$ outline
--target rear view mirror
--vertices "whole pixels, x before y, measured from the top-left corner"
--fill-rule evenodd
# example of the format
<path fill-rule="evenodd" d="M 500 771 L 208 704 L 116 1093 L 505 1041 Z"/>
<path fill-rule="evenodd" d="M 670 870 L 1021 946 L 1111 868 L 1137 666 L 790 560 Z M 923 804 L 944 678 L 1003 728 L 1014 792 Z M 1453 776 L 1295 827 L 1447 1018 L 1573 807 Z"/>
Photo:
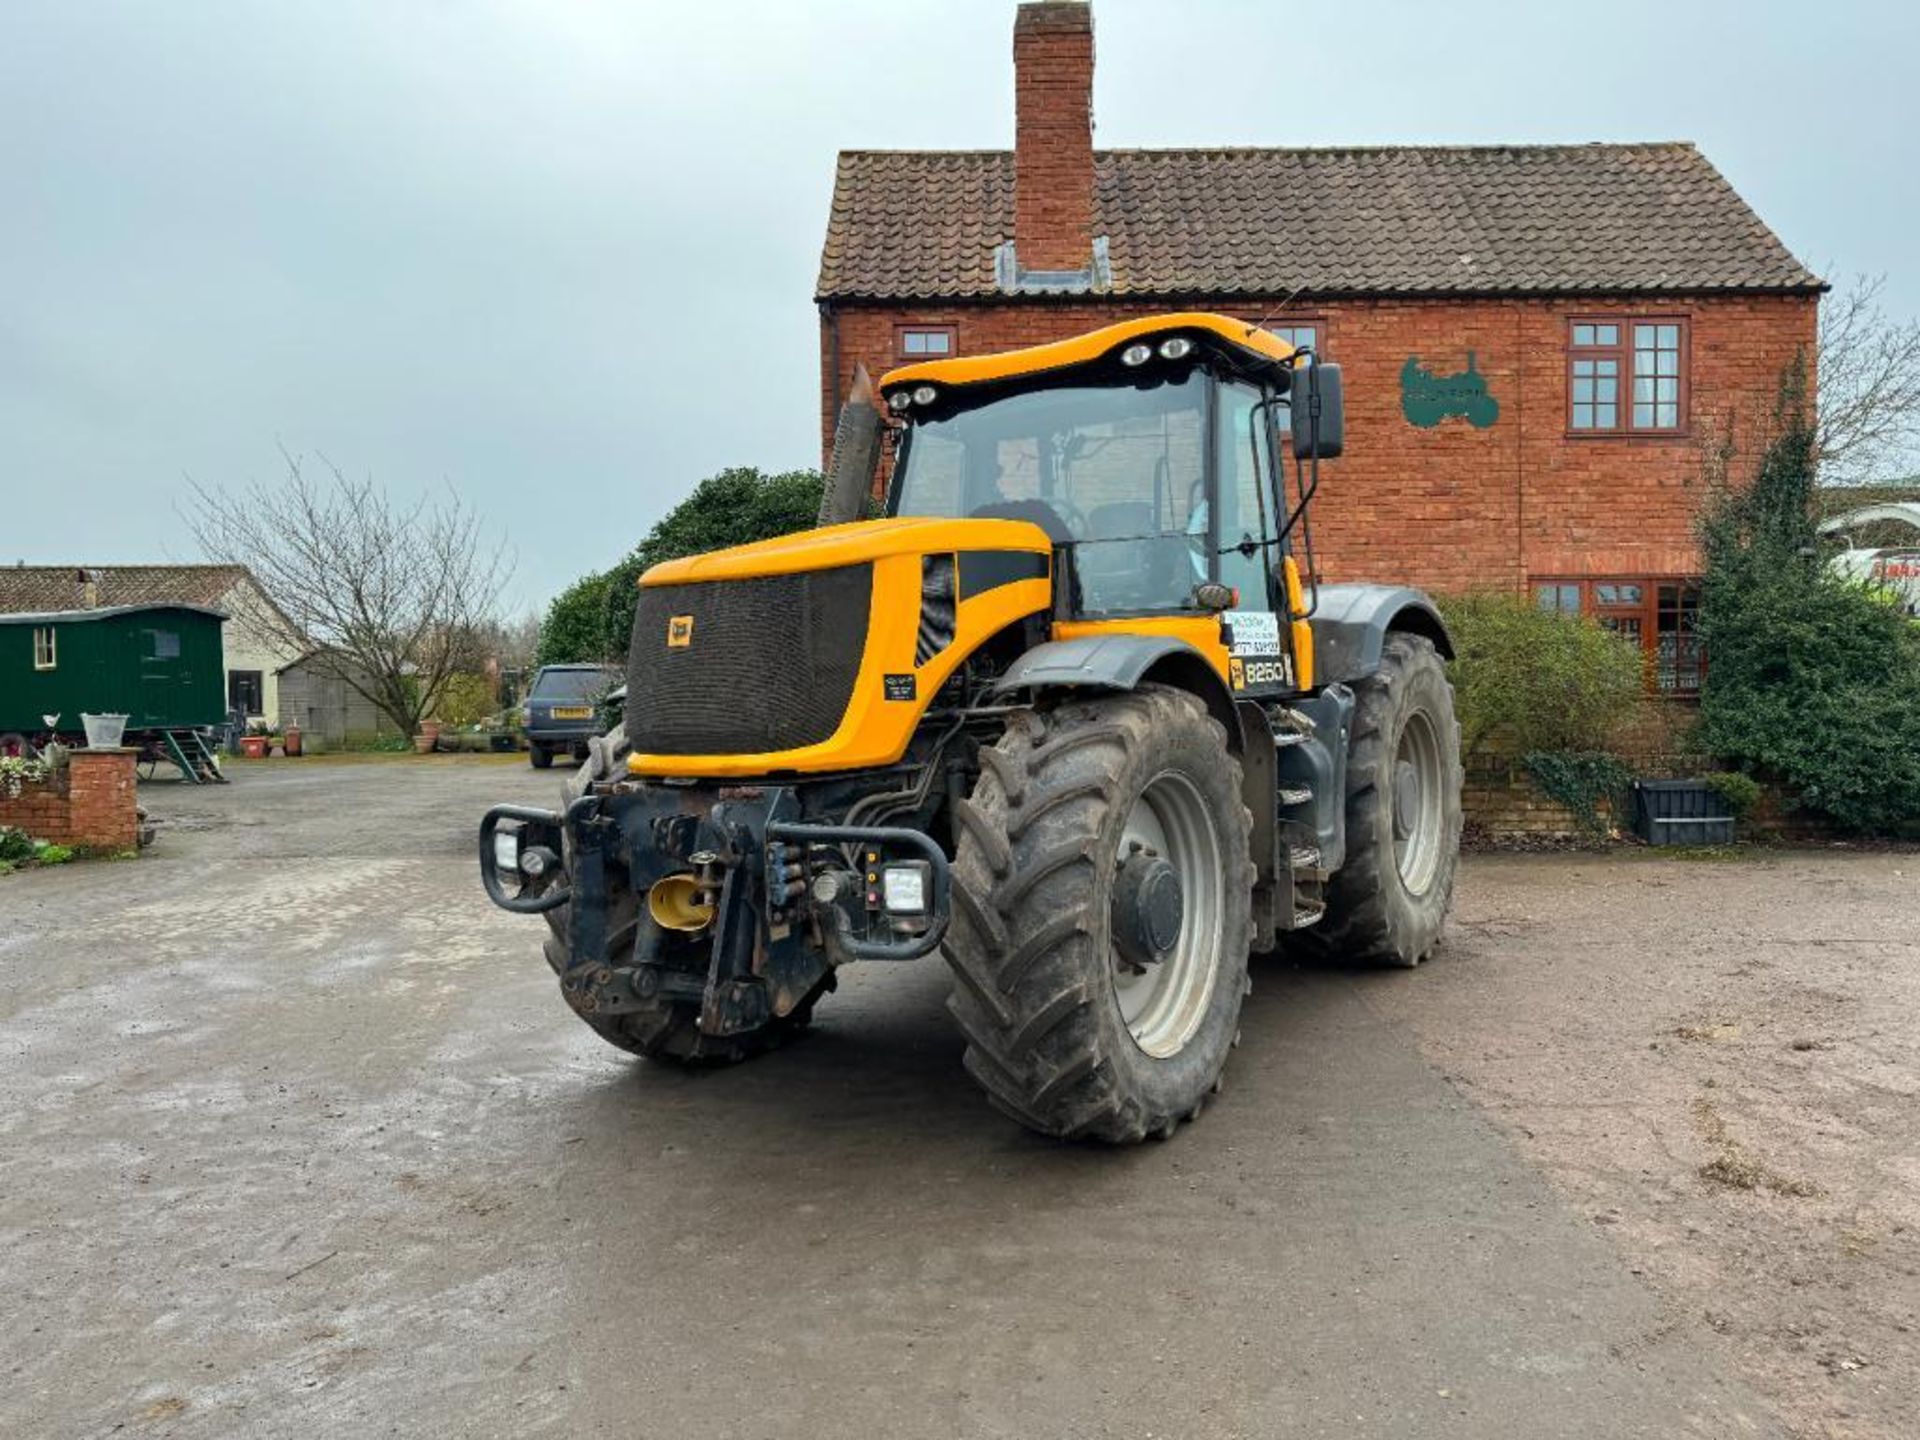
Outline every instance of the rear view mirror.
<path fill-rule="evenodd" d="M 1322 364 L 1315 362 L 1294 373 L 1290 401 L 1290 417 L 1293 452 L 1297 458 L 1331 459 L 1341 455 L 1343 447 L 1343 413 L 1341 367 L 1336 364 Z"/>

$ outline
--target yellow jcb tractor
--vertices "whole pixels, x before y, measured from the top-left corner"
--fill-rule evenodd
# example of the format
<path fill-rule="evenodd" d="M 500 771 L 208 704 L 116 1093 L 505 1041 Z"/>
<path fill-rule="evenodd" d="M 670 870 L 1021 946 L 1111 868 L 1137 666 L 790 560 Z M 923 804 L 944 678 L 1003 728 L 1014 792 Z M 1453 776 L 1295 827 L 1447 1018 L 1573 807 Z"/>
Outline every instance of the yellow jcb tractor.
<path fill-rule="evenodd" d="M 1425 596 L 1404 588 L 1313 582 L 1309 520 L 1321 460 L 1341 452 L 1340 371 L 1241 320 L 1176 312 L 1017 352 L 914 364 L 883 377 L 879 400 L 844 410 L 820 529 L 656 566 L 639 580 L 623 727 L 595 742 L 560 811 L 496 806 L 480 826 L 481 877 L 497 904 L 548 916 L 547 955 L 569 1004 L 606 1040 L 647 1057 L 680 1063 L 745 1058 L 806 1023 L 843 963 L 946 958 L 969 1071 L 1000 1109 L 1045 1134 L 1126 1142 L 1168 1135 L 1218 1087 L 1249 987 L 1248 954 L 1284 946 L 1322 958 L 1413 966 L 1433 950 L 1450 904 L 1461 821 L 1458 743 L 1442 621 Z M 884 518 L 857 521 L 883 435 L 894 452 Z"/>

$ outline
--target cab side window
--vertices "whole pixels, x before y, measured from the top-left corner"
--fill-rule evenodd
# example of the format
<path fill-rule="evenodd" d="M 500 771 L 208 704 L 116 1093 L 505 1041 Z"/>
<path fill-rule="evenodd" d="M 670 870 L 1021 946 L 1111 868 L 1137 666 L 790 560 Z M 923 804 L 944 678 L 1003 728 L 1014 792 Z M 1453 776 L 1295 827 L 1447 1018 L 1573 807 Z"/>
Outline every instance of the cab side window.
<path fill-rule="evenodd" d="M 1271 610 L 1276 608 L 1270 587 L 1272 547 L 1262 543 L 1273 538 L 1278 528 L 1269 487 L 1264 418 L 1255 412 L 1261 398 L 1258 392 L 1239 385 L 1222 384 L 1219 391 L 1217 445 L 1221 513 L 1218 530 L 1220 580 L 1238 591 L 1237 609 Z M 1245 542 L 1253 542 L 1245 549 L 1236 548 Z"/>

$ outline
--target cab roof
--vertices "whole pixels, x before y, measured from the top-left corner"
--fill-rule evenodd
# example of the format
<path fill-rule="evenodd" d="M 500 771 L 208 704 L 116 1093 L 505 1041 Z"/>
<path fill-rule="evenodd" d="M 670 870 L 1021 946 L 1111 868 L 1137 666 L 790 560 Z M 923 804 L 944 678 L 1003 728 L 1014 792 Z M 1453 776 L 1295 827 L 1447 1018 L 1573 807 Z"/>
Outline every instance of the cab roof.
<path fill-rule="evenodd" d="M 1288 342 L 1254 324 L 1213 312 L 1171 312 L 1120 322 L 1072 338 L 996 354 L 933 360 L 901 367 L 887 373 L 879 382 L 883 394 L 918 384 L 950 387 L 1013 382 L 1108 360 L 1131 343 L 1144 340 L 1150 344 L 1181 334 L 1252 369 L 1269 371 L 1276 379 L 1289 374 L 1295 350 Z"/>

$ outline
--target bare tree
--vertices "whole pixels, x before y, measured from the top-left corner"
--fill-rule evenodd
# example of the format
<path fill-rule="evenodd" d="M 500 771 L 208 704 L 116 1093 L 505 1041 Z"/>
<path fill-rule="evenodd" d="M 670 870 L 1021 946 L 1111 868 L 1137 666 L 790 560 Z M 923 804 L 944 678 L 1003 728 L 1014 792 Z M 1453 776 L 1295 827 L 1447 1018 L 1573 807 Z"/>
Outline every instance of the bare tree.
<path fill-rule="evenodd" d="M 504 542 L 489 542 L 478 517 L 452 492 L 397 504 L 372 478 L 351 478 L 323 456 L 315 468 L 283 449 L 286 477 L 280 484 L 231 493 L 189 479 L 190 499 L 183 514 L 209 559 L 247 566 L 277 608 L 250 618 L 284 647 L 306 652 L 314 668 L 337 677 L 411 735 L 433 710 L 475 632 L 490 621 L 512 567 Z"/>
<path fill-rule="evenodd" d="M 1819 323 L 1817 448 L 1823 479 L 1829 483 L 1857 483 L 1900 476 L 1920 467 L 1920 358 L 1920 321 L 1894 321 L 1881 308 L 1884 277 L 1860 275 L 1822 303 Z"/>

